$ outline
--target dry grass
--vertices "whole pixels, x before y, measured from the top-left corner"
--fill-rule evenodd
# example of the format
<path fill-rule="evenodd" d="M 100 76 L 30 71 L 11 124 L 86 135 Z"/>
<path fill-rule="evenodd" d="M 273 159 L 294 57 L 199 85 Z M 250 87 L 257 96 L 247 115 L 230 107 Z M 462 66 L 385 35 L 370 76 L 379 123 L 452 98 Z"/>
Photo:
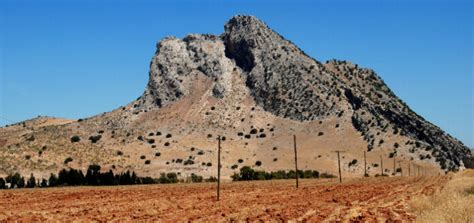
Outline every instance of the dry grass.
<path fill-rule="evenodd" d="M 427 196 L 423 195 L 413 198 L 410 204 L 417 216 L 417 222 L 453 222 L 451 223 L 467 222 L 471 223 L 474 222 L 474 170 L 466 170 L 466 171 L 453 175 L 452 178 L 440 192 L 436 193 L 432 196 Z"/>

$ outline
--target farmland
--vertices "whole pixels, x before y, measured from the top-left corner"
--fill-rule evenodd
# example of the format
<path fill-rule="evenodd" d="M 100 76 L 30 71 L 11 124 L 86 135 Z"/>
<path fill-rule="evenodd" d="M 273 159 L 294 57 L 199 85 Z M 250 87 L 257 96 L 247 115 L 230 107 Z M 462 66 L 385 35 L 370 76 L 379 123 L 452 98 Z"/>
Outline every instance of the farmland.
<path fill-rule="evenodd" d="M 14 220 L 37 221 L 56 220 L 60 221 L 75 220 L 117 221 L 138 220 L 179 221 L 189 220 L 193 221 L 274 220 L 342 221 L 355 220 L 400 220 L 411 221 L 416 219 L 416 214 L 409 205 L 413 197 L 429 197 L 442 189 L 455 175 L 448 176 L 361 178 L 348 180 L 340 184 L 336 179 L 310 179 L 300 181 L 300 187 L 295 189 L 293 180 L 283 180 L 240 182 L 228 182 L 221 184 L 221 201 L 216 201 L 215 183 L 125 186 L 103 187 L 71 187 L 6 190 L 0 191 L 0 220 Z"/>

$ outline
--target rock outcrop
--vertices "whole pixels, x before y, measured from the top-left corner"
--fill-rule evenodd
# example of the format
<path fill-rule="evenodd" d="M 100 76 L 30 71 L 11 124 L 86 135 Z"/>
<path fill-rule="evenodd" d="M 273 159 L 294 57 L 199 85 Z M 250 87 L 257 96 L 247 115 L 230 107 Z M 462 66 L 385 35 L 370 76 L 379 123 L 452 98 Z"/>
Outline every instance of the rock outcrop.
<path fill-rule="evenodd" d="M 330 116 L 341 116 L 345 113 L 351 115 L 353 124 L 367 142 L 369 152 L 377 142 L 379 132 L 407 135 L 414 139 L 405 143 L 413 145 L 412 150 L 425 150 L 431 152 L 443 169 L 457 169 L 461 164 L 461 160 L 470 155 L 468 148 L 461 143 L 415 113 L 389 89 L 378 75 L 373 71 L 345 61 L 332 60 L 323 64 L 305 54 L 302 50 L 272 30 L 263 22 L 252 16 L 239 16 L 232 17 L 225 25 L 225 32 L 219 36 L 207 35 L 189 35 L 182 40 L 171 37 L 162 40 L 158 45 L 150 66 L 149 82 L 144 94 L 139 101 L 138 109 L 154 109 L 174 101 L 187 94 L 196 72 L 200 72 L 214 80 L 212 92 L 216 98 L 222 98 L 227 92 L 230 77 L 234 69 L 239 69 L 246 80 L 246 85 L 257 103 L 265 110 L 278 116 L 299 121 L 307 121 Z"/>

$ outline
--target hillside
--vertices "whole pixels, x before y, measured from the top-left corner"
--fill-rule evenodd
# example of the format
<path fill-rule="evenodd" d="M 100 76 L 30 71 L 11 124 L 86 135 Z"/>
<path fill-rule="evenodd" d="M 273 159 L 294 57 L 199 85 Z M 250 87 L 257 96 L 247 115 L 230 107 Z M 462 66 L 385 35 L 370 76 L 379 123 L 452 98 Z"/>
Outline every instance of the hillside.
<path fill-rule="evenodd" d="M 157 176 L 163 172 L 178 172 L 182 178 L 194 173 L 205 176 L 216 175 L 217 151 L 216 136 L 221 135 L 223 152 L 223 176 L 228 177 L 239 168 L 245 165 L 269 171 L 278 170 L 288 170 L 293 168 L 293 133 L 297 136 L 300 169 L 315 169 L 322 172 L 337 173 L 337 161 L 334 150 L 345 150 L 341 157 L 345 176 L 360 176 L 364 173 L 363 154 L 367 151 L 369 174 L 373 175 L 380 172 L 380 155 L 389 174 L 393 173 L 391 157 L 395 156 L 404 169 L 409 163 L 421 166 L 432 173 L 463 168 L 463 160 L 472 157 L 470 150 L 462 143 L 418 115 L 397 97 L 374 71 L 349 62 L 333 60 L 322 63 L 308 56 L 295 45 L 252 16 L 235 16 L 225 24 L 224 33 L 219 36 L 191 34 L 182 39 L 168 37 L 159 42 L 150 64 L 149 81 L 142 96 L 130 103 L 113 111 L 88 118 L 72 121 L 49 118 L 39 118 L 0 128 L 0 176 L 17 171 L 25 175 L 32 173 L 40 177 L 67 167 L 86 169 L 89 164 L 94 163 L 116 171 L 133 170 L 142 175 Z"/>

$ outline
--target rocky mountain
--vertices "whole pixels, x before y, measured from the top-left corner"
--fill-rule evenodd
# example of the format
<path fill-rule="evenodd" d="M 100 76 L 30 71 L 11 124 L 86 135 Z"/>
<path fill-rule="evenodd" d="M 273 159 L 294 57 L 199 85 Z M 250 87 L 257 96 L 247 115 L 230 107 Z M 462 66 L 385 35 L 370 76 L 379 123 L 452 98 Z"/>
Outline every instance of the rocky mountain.
<path fill-rule="evenodd" d="M 59 169 L 69 167 L 85 169 L 91 162 L 119 171 L 132 169 L 143 175 L 157 176 L 161 173 L 174 171 L 185 177 L 192 173 L 208 176 L 215 176 L 216 150 L 216 136 L 221 134 L 223 142 L 223 174 L 228 177 L 244 164 L 267 171 L 293 169 L 292 134 L 297 135 L 301 168 L 335 173 L 337 164 L 333 150 L 342 149 L 346 151 L 342 158 L 345 175 L 359 175 L 363 173 L 363 153 L 367 152 L 369 174 L 379 173 L 380 156 L 389 163 L 395 157 L 403 168 L 416 164 L 436 173 L 443 170 L 456 170 L 464 167 L 463 160 L 472 159 L 471 151 L 462 143 L 418 115 L 393 93 L 374 71 L 346 61 L 332 60 L 322 63 L 308 56 L 300 49 L 253 16 L 235 16 L 225 24 L 224 33 L 219 36 L 191 34 L 182 39 L 168 37 L 159 42 L 150 64 L 149 81 L 142 96 L 129 104 L 110 112 L 77 121 L 69 121 L 43 118 L 27 121 L 0 129 L 0 174 L 6 174 L 16 171 L 46 175 Z M 389 174 L 394 171 L 391 167 L 383 170 Z"/>

